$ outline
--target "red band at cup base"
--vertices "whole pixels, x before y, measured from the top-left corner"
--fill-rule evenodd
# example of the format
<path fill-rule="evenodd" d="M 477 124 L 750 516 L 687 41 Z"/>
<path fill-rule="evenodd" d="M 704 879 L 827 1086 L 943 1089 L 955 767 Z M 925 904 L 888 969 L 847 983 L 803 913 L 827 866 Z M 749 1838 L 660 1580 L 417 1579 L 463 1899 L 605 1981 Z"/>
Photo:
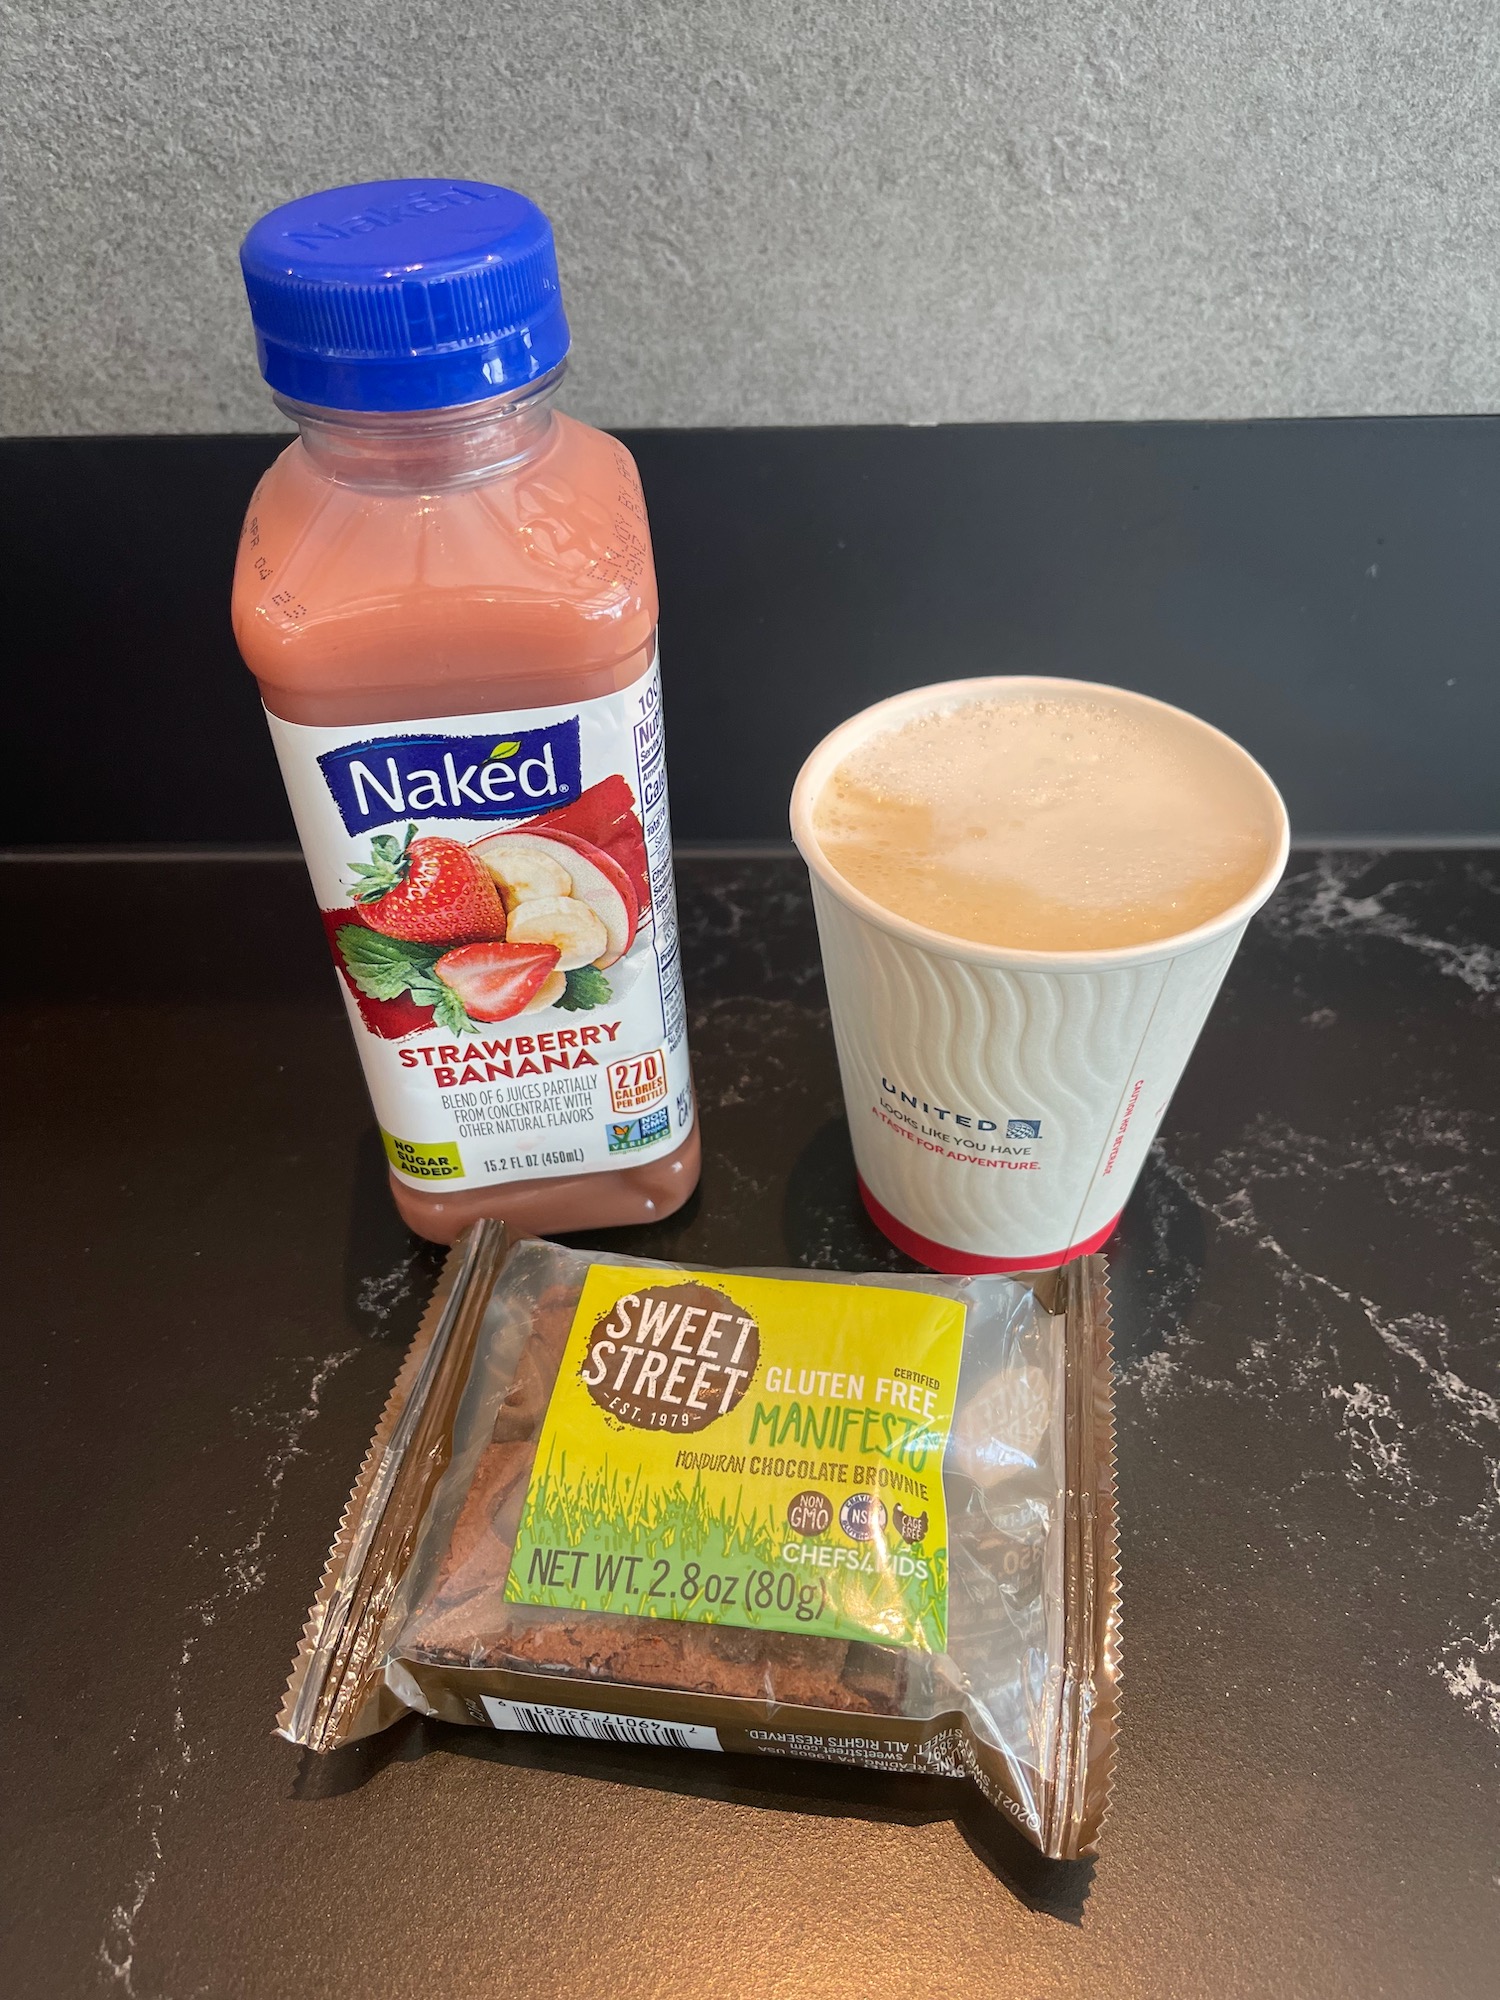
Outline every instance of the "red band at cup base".
<path fill-rule="evenodd" d="M 1119 1214 L 1087 1238 L 1063 1250 L 1025 1256 L 985 1257 L 950 1247 L 926 1237 L 899 1221 L 875 1198 L 861 1177 L 857 1177 L 860 1196 L 872 1220 L 894 1245 L 916 1261 L 944 1274 L 976 1275 L 1052 1269 L 1076 1257 L 1093 1253 L 1102 1247 L 1119 1222 Z"/>

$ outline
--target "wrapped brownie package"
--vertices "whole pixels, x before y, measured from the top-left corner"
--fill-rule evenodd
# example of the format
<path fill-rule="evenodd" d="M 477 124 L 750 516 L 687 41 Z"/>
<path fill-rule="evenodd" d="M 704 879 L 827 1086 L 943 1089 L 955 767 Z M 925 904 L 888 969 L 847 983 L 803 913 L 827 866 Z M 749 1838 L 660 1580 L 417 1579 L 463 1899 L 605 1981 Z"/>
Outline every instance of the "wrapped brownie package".
<path fill-rule="evenodd" d="M 1108 1308 L 1102 1259 L 1084 1258 L 1040 1279 L 711 1271 L 576 1251 L 480 1222 L 454 1248 L 352 1494 L 300 1647 L 278 1727 L 292 1742 L 325 1752 L 415 1711 L 455 1723 L 967 1777 L 1046 1854 L 1067 1859 L 1093 1851 L 1109 1797 L 1116 1721 L 1119 1636 Z"/>

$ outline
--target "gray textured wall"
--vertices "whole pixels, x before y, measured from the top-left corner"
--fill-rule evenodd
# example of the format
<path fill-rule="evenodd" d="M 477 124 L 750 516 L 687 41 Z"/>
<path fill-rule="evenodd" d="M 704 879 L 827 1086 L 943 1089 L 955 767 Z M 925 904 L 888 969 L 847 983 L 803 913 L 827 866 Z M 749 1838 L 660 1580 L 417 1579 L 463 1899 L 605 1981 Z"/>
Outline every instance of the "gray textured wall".
<path fill-rule="evenodd" d="M 571 407 L 611 425 L 836 422 L 1472 411 L 1500 405 L 1500 9 L 1493 0 L 657 0 L 474 0 L 437 7 L 428 0 L 13 0 L 3 103 L 11 153 L 0 299 L 5 317 L 3 428 L 24 433 L 267 428 L 274 420 L 255 373 L 234 256 L 240 233 L 263 207 L 325 183 L 404 173 L 460 174 L 515 183 L 553 215 L 577 346 Z"/>

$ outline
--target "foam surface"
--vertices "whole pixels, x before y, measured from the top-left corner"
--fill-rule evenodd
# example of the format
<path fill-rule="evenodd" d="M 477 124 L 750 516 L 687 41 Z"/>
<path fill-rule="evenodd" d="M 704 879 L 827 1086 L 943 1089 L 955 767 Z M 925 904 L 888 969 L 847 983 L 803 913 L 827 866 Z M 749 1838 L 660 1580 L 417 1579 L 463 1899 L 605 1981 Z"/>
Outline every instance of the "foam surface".
<path fill-rule="evenodd" d="M 830 864 L 850 883 L 889 910 L 931 928 L 979 943 L 1039 950 L 1083 950 L 1137 945 L 1182 933 L 1214 918 L 1251 890 L 1270 858 L 1277 831 L 1268 797 L 1250 765 L 1186 722 L 1088 697 L 1030 696 L 977 702 L 908 721 L 865 742 L 837 766 L 814 807 L 814 826 Z"/>

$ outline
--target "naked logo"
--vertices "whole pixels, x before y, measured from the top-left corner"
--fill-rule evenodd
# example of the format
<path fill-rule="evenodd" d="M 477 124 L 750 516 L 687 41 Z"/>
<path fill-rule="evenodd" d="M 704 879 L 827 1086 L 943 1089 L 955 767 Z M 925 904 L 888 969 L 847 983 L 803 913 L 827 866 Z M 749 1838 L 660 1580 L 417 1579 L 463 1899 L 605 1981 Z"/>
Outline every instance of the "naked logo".
<path fill-rule="evenodd" d="M 497 198 L 501 190 L 450 185 L 440 189 L 415 190 L 398 203 L 371 206 L 343 217 L 337 222 L 325 221 L 302 229 L 282 232 L 289 241 L 305 249 L 317 249 L 328 243 L 375 231 L 416 217 Z"/>
<path fill-rule="evenodd" d="M 542 728 L 485 736 L 399 735 L 348 744 L 320 756 L 317 761 L 347 831 L 357 834 L 403 818 L 486 819 L 523 818 L 576 799 L 582 790 L 578 718 L 572 717 Z"/>

